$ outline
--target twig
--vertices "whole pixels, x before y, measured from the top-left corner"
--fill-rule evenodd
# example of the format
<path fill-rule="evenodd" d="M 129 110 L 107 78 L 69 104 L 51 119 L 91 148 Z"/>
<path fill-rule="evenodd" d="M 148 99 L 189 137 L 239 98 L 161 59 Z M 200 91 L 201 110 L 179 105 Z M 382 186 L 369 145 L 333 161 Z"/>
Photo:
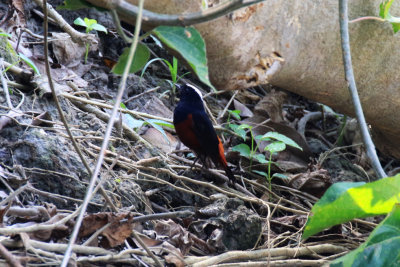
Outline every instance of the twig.
<path fill-rule="evenodd" d="M 55 102 L 59 115 L 68 134 L 72 142 L 73 146 L 79 157 L 82 163 L 83 163 L 89 174 L 92 174 L 91 170 L 78 145 L 72 134 L 71 130 L 65 117 L 57 96 L 50 69 L 48 49 L 48 21 L 47 23 L 48 15 L 48 7 L 51 6 L 47 4 L 47 0 L 43 0 L 44 22 L 44 55 L 46 72 L 48 79 L 49 85 L 51 89 L 53 98 Z M 105 200 L 112 210 L 117 211 L 112 201 L 108 197 L 106 193 L 101 187 L 100 192 Z M 37 1 L 42 1 L 40 0 L 34 0 Z"/>
<path fill-rule="evenodd" d="M 24 227 L 16 227 L 12 228 L 8 227 L 0 228 L 0 234 L 5 235 L 14 235 L 19 234 L 25 232 L 27 233 L 32 232 L 43 230 L 52 230 L 61 225 L 63 225 L 67 222 L 75 217 L 78 213 L 80 209 L 80 206 L 77 210 L 60 220 L 54 223 L 50 224 L 46 222 L 39 224 L 35 224 Z"/>
<path fill-rule="evenodd" d="M 3 73 L 2 68 L 4 65 L 3 59 L 1 57 L 0 60 L 0 68 L 1 66 L 0 73 L 0 77 L 3 89 L 6 99 L 8 107 L 12 110 L 14 108 L 11 102 L 10 95 L 9 96 L 9 91 L 6 80 L 4 77 Z"/>
<path fill-rule="evenodd" d="M 48 14 L 51 18 L 55 20 L 59 27 L 64 31 L 69 34 L 74 42 L 77 42 L 83 44 L 90 43 L 94 44 L 98 42 L 97 41 L 94 34 L 87 34 L 77 31 L 65 21 L 61 15 L 49 4 L 48 5 L 46 0 L 34 0 L 38 6 L 43 7 L 44 7 L 44 3 L 46 3 L 46 10 L 48 10 Z M 44 17 L 48 16 L 45 13 Z"/>
<path fill-rule="evenodd" d="M 339 0 L 339 14 L 340 28 L 341 42 L 346 82 L 347 80 L 348 87 L 353 103 L 357 119 L 367 154 L 370 160 L 374 170 L 378 178 L 382 178 L 387 177 L 381 165 L 378 157 L 376 152 L 374 144 L 369 133 L 368 127 L 364 116 L 360 100 L 358 94 L 354 76 L 353 72 L 350 48 L 348 26 L 348 7 L 347 0 Z"/>
<path fill-rule="evenodd" d="M 164 213 L 152 214 L 140 216 L 133 218 L 132 220 L 133 224 L 135 222 L 142 222 L 152 220 L 165 219 L 169 219 L 181 217 L 186 217 L 193 216 L 194 214 L 194 212 L 187 210 L 183 211 L 169 212 Z"/>
<path fill-rule="evenodd" d="M 23 191 L 27 188 L 27 184 L 26 184 L 22 186 L 18 188 L 18 189 L 14 191 L 11 188 L 11 194 L 4 199 L 0 202 L 0 207 L 4 205 L 9 201 L 13 199 L 15 197 L 16 197 Z"/>
<path fill-rule="evenodd" d="M 283 256 L 287 257 L 291 257 L 308 256 L 314 253 L 339 253 L 347 250 L 346 248 L 339 246 L 332 245 L 328 244 L 321 244 L 323 245 L 309 246 L 297 248 L 285 248 L 265 249 L 253 251 L 230 251 L 217 256 L 211 257 L 205 260 L 196 263 L 192 262 L 185 262 L 188 264 L 192 264 L 193 267 L 202 267 L 209 266 L 220 263 L 225 262 L 230 262 L 236 260 L 250 260 L 264 258 L 269 256 L 274 257 Z"/>
<path fill-rule="evenodd" d="M 258 3 L 264 0 L 232 0 L 230 1 L 225 1 L 221 4 L 203 11 L 186 14 L 173 15 L 156 13 L 147 10 L 143 10 L 143 19 L 145 22 L 146 27 L 155 27 L 160 25 L 173 26 L 188 26 L 205 22 L 212 20 L 244 7 Z M 137 16 L 138 12 L 138 7 L 126 1 L 123 0 L 114 2 L 106 8 L 112 9 L 116 9 L 117 12 L 127 18 L 130 18 L 130 22 L 134 22 L 134 20 Z M 101 5 L 98 0 L 89 0 L 87 1 L 97 6 Z"/>
<path fill-rule="evenodd" d="M 128 60 L 123 73 L 114 105 L 107 127 L 99 156 L 97 160 L 96 165 L 94 170 L 83 202 L 81 211 L 76 221 L 73 232 L 72 232 L 67 249 L 64 254 L 64 258 L 61 264 L 61 267 L 66 267 L 70 258 L 72 250 L 72 246 L 75 242 L 78 235 L 79 230 L 82 223 L 85 212 L 93 192 L 97 177 L 100 171 L 104 156 L 104 151 L 106 150 L 117 113 L 122 97 L 124 91 L 126 87 L 126 82 L 129 72 L 130 66 L 133 60 L 133 57 L 135 53 L 138 42 L 142 19 L 141 18 L 141 11 L 143 8 L 143 4 L 144 0 L 139 0 L 139 13 L 137 17 L 135 31 L 134 39 L 131 46 L 129 53 Z M 162 266 L 162 265 L 150 250 L 144 244 L 144 248 L 150 257 L 156 262 L 158 266 Z M 139 242 L 142 240 L 138 240 Z"/>
<path fill-rule="evenodd" d="M 0 254 L 6 261 L 10 266 L 15 267 L 22 267 L 21 263 L 19 262 L 17 258 L 16 259 L 12 253 L 10 253 L 0 242 Z"/>
<path fill-rule="evenodd" d="M 117 32 L 122 39 L 127 43 L 131 43 L 132 42 L 132 38 L 128 37 L 125 33 L 120 23 L 119 16 L 118 18 L 118 14 L 113 8 L 110 13 L 111 13 L 113 20 L 117 30 Z"/>
<path fill-rule="evenodd" d="M 224 109 L 221 113 L 217 118 L 218 121 L 219 119 L 223 118 L 223 117 L 227 111 L 231 103 L 232 103 L 236 96 L 239 92 L 240 91 L 236 90 L 226 105 Z"/>
<path fill-rule="evenodd" d="M 314 266 L 325 266 L 324 264 L 328 263 L 330 261 L 324 260 L 315 260 L 295 259 L 290 259 L 286 260 L 279 260 L 257 261 L 245 262 L 231 263 L 221 264 L 211 265 L 214 267 L 250 267 L 267 266 L 271 267 L 278 266 L 309 266 L 307 267 Z"/>
<path fill-rule="evenodd" d="M 74 101 L 78 101 L 83 103 L 97 106 L 102 108 L 111 109 L 113 108 L 113 106 L 103 103 L 96 101 L 86 99 L 81 97 L 77 97 L 68 93 L 61 93 L 60 95 Z M 170 119 L 156 116 L 141 112 L 134 111 L 132 110 L 122 109 L 118 107 L 118 112 L 129 114 L 136 117 L 141 116 L 147 118 L 161 120 L 171 123 L 172 123 L 172 120 Z"/>

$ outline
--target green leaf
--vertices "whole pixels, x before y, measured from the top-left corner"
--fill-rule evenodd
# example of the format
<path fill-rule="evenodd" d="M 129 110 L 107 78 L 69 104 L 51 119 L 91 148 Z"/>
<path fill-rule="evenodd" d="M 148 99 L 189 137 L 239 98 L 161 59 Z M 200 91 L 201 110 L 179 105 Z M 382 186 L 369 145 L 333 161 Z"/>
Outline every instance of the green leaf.
<path fill-rule="evenodd" d="M 93 7 L 93 5 L 92 5 L 87 2 L 83 0 L 65 0 L 64 3 L 64 5 L 60 6 L 57 7 L 57 10 L 65 10 L 63 9 L 72 10 L 76 10 L 84 8 Z"/>
<path fill-rule="evenodd" d="M 84 21 L 88 28 L 90 28 L 93 26 L 91 25 L 97 24 L 97 20 L 93 19 L 90 19 L 86 17 L 85 16 Z"/>
<path fill-rule="evenodd" d="M 176 52 L 180 54 L 194 72 L 199 79 L 201 81 L 215 90 L 216 90 L 209 80 L 208 71 L 205 43 L 199 32 L 193 27 L 165 26 L 159 26 L 152 30 L 152 33 L 165 45 Z"/>
<path fill-rule="evenodd" d="M 253 158 L 257 160 L 259 162 L 263 164 L 270 162 L 267 160 L 266 159 L 264 154 L 256 154 L 252 156 L 254 157 Z"/>
<path fill-rule="evenodd" d="M 241 156 L 243 156 L 249 158 L 250 156 L 250 147 L 246 144 L 242 144 L 244 143 L 237 145 L 232 148 L 232 151 L 239 152 Z"/>
<path fill-rule="evenodd" d="M 273 154 L 274 153 L 278 152 L 283 151 L 287 148 L 286 147 L 285 143 L 281 142 L 282 141 L 279 141 L 271 143 L 270 144 L 266 146 L 264 150 L 267 151 L 268 151 Z"/>
<path fill-rule="evenodd" d="M 124 113 L 122 115 L 123 122 L 129 127 L 136 130 L 138 128 L 142 127 L 142 126 L 144 123 L 144 121 L 139 119 L 135 119 L 132 115 Z M 127 110 L 127 108 L 125 104 L 121 102 L 120 104 L 120 108 Z"/>
<path fill-rule="evenodd" d="M 129 73 L 134 73 L 140 70 L 147 62 L 150 56 L 150 53 L 148 49 L 145 45 L 138 43 L 133 60 L 133 61 L 130 67 Z M 128 59 L 129 51 L 130 48 L 125 48 L 122 54 L 119 58 L 117 64 L 113 67 L 112 72 L 115 74 L 122 75 L 123 72 Z"/>
<path fill-rule="evenodd" d="M 233 117 L 238 120 L 239 120 L 241 119 L 240 115 L 239 115 L 241 111 L 239 110 L 228 110 L 228 113 Z"/>
<path fill-rule="evenodd" d="M 262 176 L 266 177 L 269 175 L 265 172 L 256 170 L 252 170 L 252 172 L 256 173 Z"/>
<path fill-rule="evenodd" d="M 312 235 L 332 226 L 349 221 L 355 218 L 363 218 L 387 213 L 391 211 L 394 204 L 399 202 L 400 196 L 400 175 L 383 179 L 368 184 L 352 183 L 337 183 L 331 186 L 320 200 L 315 204 L 311 210 L 313 214 L 309 219 L 306 225 L 302 238 L 304 239 Z"/>
<path fill-rule="evenodd" d="M 152 122 L 160 126 L 168 127 L 169 128 L 174 129 L 174 125 L 173 124 L 162 120 L 152 119 L 151 120 Z"/>
<path fill-rule="evenodd" d="M 290 178 L 289 177 L 283 174 L 279 173 L 274 173 L 272 176 L 272 178 L 286 179 Z"/>
<path fill-rule="evenodd" d="M 285 144 L 299 149 L 302 150 L 302 149 L 295 141 L 288 137 L 284 135 L 277 132 L 269 132 L 265 134 L 259 139 L 264 140 L 269 140 L 269 138 L 271 138 L 282 142 L 285 143 Z"/>
<path fill-rule="evenodd" d="M 123 116 L 123 120 L 126 125 L 132 129 L 137 130 L 135 129 L 141 128 L 144 124 L 145 122 L 142 120 L 134 118 L 132 115 L 124 113 Z"/>
<path fill-rule="evenodd" d="M 40 71 L 39 70 L 36 66 L 33 61 L 32 61 L 27 57 L 23 54 L 21 53 L 19 53 L 19 56 L 28 66 L 32 68 L 37 75 L 40 75 Z"/>
<path fill-rule="evenodd" d="M 11 34 L 6 33 L 4 32 L 0 32 L 0 36 L 5 36 L 9 38 L 13 37 L 11 35 Z"/>
<path fill-rule="evenodd" d="M 244 141 L 246 140 L 246 136 L 247 134 L 245 130 L 244 129 L 240 129 L 239 126 L 240 125 L 233 124 L 229 124 L 229 128 L 231 128 L 234 132 L 240 136 L 241 136 Z"/>
<path fill-rule="evenodd" d="M 391 266 L 399 266 L 400 262 L 400 205 L 396 203 L 391 212 L 372 232 L 364 244 L 355 250 L 333 261 L 330 266 L 355 266 L 359 267 L 366 266 L 382 267 Z"/>
<path fill-rule="evenodd" d="M 85 22 L 84 20 L 83 20 L 79 17 L 74 20 L 74 24 L 77 25 L 87 28 L 88 26 Z"/>
<path fill-rule="evenodd" d="M 165 59 L 161 58 L 155 58 L 147 62 L 145 66 L 144 66 L 142 70 L 140 78 L 141 77 L 143 77 L 143 75 L 146 70 L 149 66 L 150 64 L 156 61 L 164 61 L 164 62 L 168 67 L 170 71 L 173 69 L 173 68 L 169 61 Z"/>
<path fill-rule="evenodd" d="M 241 124 L 239 127 L 239 129 L 250 129 L 251 131 L 252 128 L 253 127 L 247 124 Z"/>
<path fill-rule="evenodd" d="M 393 0 L 385 0 L 387 1 L 383 1 L 380 5 L 380 11 L 379 16 L 392 24 L 392 26 L 394 33 L 395 33 L 400 30 L 400 18 L 392 16 L 389 12 L 391 6 L 393 2 Z"/>
<path fill-rule="evenodd" d="M 161 126 L 156 123 L 158 123 L 161 121 L 153 119 L 147 119 L 149 120 L 144 121 L 149 124 L 162 134 L 164 138 L 165 138 L 169 145 L 170 142 L 164 130 Z"/>
<path fill-rule="evenodd" d="M 380 9 L 379 16 L 384 19 L 387 19 L 388 16 L 390 16 L 389 11 L 391 6 L 393 2 L 393 0 L 385 0 L 387 1 L 383 1 L 380 5 Z"/>
<path fill-rule="evenodd" d="M 103 25 L 96 23 L 92 25 L 91 24 L 91 28 L 94 30 L 103 32 L 107 33 L 107 30 Z"/>
<path fill-rule="evenodd" d="M 171 78 L 174 84 L 175 83 L 177 82 L 178 62 L 178 61 L 176 57 L 173 57 L 173 66 L 172 70 L 170 67 Z"/>

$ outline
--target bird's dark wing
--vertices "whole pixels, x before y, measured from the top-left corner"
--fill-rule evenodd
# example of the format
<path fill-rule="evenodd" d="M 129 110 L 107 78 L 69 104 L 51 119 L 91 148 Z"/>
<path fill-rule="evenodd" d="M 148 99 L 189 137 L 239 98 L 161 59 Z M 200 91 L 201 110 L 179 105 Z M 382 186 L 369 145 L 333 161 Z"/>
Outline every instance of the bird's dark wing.
<path fill-rule="evenodd" d="M 192 115 L 193 125 L 193 129 L 198 140 L 204 153 L 208 156 L 214 159 L 219 153 L 219 140 L 217 136 L 211 121 L 205 112 L 194 112 Z"/>

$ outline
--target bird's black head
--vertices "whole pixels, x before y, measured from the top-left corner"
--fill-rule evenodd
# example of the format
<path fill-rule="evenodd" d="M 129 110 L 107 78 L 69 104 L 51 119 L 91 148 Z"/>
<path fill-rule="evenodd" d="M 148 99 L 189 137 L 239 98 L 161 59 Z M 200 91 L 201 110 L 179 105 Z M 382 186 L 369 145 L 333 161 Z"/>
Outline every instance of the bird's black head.
<path fill-rule="evenodd" d="M 178 89 L 178 95 L 181 101 L 189 103 L 198 103 L 203 104 L 202 96 L 200 90 L 193 86 L 189 84 L 186 84 L 182 85 L 176 85 Z"/>

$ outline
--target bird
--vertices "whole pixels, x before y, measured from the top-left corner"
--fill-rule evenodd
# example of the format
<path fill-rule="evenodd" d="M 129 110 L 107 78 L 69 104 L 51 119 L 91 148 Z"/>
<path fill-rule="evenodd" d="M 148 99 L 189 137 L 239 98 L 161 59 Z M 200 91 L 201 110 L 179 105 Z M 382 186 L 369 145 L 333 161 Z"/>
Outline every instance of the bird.
<path fill-rule="evenodd" d="M 180 99 L 174 110 L 173 121 L 176 133 L 182 143 L 193 151 L 202 162 L 203 166 L 207 167 L 207 159 L 210 158 L 216 167 L 221 166 L 224 170 L 231 183 L 235 186 L 235 178 L 230 168 L 229 167 L 226 159 L 223 145 L 216 133 L 212 123 L 206 112 L 200 90 L 194 86 L 189 84 L 182 85 L 177 85 L 178 93 Z"/>

